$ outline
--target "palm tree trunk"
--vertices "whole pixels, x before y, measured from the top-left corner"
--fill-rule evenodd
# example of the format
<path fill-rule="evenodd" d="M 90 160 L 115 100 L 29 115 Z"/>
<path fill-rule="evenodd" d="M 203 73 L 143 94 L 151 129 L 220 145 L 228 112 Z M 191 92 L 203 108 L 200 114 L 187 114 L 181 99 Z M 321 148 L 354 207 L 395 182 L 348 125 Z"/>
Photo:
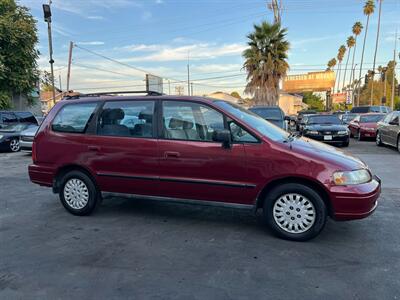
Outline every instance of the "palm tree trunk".
<path fill-rule="evenodd" d="M 340 61 L 339 65 L 338 80 L 337 88 L 337 92 L 339 92 L 340 87 L 341 73 L 341 67 L 342 63 Z"/>
<path fill-rule="evenodd" d="M 365 31 L 363 44 L 361 60 L 360 65 L 359 79 L 361 80 L 362 72 L 363 63 L 365 48 L 366 41 L 368 29 L 369 24 L 369 20 L 370 16 L 368 14 L 367 19 L 366 27 Z M 360 93 L 361 83 L 358 84 L 357 99 L 357 106 L 359 106 L 360 102 Z"/>
<path fill-rule="evenodd" d="M 357 41 L 357 36 L 355 36 L 355 42 L 353 52 L 351 68 L 350 79 L 350 83 L 353 84 L 355 79 L 355 75 L 354 64 L 356 51 Z"/>
<path fill-rule="evenodd" d="M 376 40 L 375 51 L 374 56 L 373 67 L 372 72 L 373 70 L 372 77 L 371 91 L 370 100 L 370 104 L 371 106 L 373 105 L 373 101 L 374 83 L 374 77 L 375 69 L 376 57 L 378 48 L 379 40 L 380 27 L 381 11 L 382 1 L 384 0 L 379 0 L 379 5 L 378 22 L 378 26 Z"/>
<path fill-rule="evenodd" d="M 337 63 L 337 65 L 335 75 L 335 80 L 333 89 L 333 93 L 335 93 L 336 87 L 338 76 L 338 74 L 340 63 Z"/>
<path fill-rule="evenodd" d="M 346 78 L 347 69 L 350 56 L 352 48 L 350 46 L 346 62 L 344 73 L 344 75 L 342 87 L 342 92 L 345 86 Z"/>

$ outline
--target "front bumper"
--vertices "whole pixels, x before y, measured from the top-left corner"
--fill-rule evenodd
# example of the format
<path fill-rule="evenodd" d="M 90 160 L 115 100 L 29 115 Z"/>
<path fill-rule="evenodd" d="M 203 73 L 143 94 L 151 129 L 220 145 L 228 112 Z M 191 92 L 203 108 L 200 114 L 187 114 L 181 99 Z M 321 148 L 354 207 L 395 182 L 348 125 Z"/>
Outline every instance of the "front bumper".
<path fill-rule="evenodd" d="M 351 220 L 364 218 L 372 214 L 376 208 L 378 203 L 377 201 L 381 192 L 381 180 L 375 175 L 370 182 L 363 184 L 351 186 L 332 186 L 330 190 L 332 195 L 333 217 L 337 220 Z"/>
<path fill-rule="evenodd" d="M 20 146 L 21 150 L 30 151 L 32 151 L 32 146 L 33 142 L 23 141 L 25 140 L 20 140 Z"/>
<path fill-rule="evenodd" d="M 305 137 L 322 142 L 330 144 L 339 144 L 348 143 L 349 141 L 349 135 L 331 135 L 332 140 L 327 140 L 325 139 L 325 135 L 318 135 L 304 134 Z"/>

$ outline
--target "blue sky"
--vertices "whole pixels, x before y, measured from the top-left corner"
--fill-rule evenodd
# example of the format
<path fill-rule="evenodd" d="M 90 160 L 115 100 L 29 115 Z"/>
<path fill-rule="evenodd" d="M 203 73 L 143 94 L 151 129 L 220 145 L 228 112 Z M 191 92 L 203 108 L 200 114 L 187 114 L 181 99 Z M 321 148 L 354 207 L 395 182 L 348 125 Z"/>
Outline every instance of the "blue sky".
<path fill-rule="evenodd" d="M 183 85 L 186 89 L 186 83 L 175 83 L 186 78 L 186 69 L 188 54 L 190 58 L 191 76 L 194 81 L 194 93 L 201 95 L 217 90 L 242 92 L 245 84 L 245 74 L 241 69 L 243 62 L 241 54 L 246 45 L 246 36 L 252 29 L 253 24 L 265 20 L 272 21 L 272 12 L 268 10 L 264 0 L 53 0 L 52 8 L 53 16 L 53 39 L 56 76 L 61 75 L 63 88 L 65 88 L 69 41 L 76 43 L 79 47 L 74 48 L 71 81 L 71 88 L 83 91 L 141 89 L 145 73 L 110 61 L 85 51 L 84 48 L 132 66 L 170 79 L 172 94 L 176 85 Z M 291 74 L 312 71 L 323 70 L 328 60 L 336 55 L 338 48 L 351 33 L 351 27 L 357 20 L 365 24 L 366 19 L 362 12 L 363 0 L 283 0 L 283 26 L 288 27 L 288 39 L 291 44 L 289 59 Z M 377 64 L 384 64 L 393 57 L 394 33 L 400 22 L 400 0 L 383 0 L 380 46 L 378 53 Z M 20 0 L 19 3 L 29 7 L 37 19 L 40 39 L 39 48 L 42 54 L 38 63 L 41 69 L 49 69 L 48 60 L 47 27 L 43 20 L 41 4 L 45 1 L 35 0 Z M 372 67 L 378 16 L 377 11 L 371 18 L 365 57 L 366 67 Z M 360 60 L 362 33 L 356 57 L 356 61 Z M 168 92 L 167 84 L 163 89 Z"/>

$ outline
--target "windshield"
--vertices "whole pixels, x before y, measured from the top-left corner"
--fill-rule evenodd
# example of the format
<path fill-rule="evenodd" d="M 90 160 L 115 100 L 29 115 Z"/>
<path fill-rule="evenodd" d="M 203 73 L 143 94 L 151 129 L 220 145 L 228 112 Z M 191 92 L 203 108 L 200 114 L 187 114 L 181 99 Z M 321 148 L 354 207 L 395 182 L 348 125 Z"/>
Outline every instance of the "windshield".
<path fill-rule="evenodd" d="M 241 120 L 252 128 L 256 130 L 261 134 L 268 138 L 269 138 L 275 141 L 285 140 L 289 135 L 287 132 L 272 124 L 256 114 L 239 106 L 235 104 L 219 100 L 213 101 L 217 106 L 231 114 L 237 118 Z"/>
<path fill-rule="evenodd" d="M 360 123 L 374 123 L 380 121 L 383 117 L 385 115 L 381 114 L 383 115 L 371 115 L 361 116 L 360 121 Z"/>
<path fill-rule="evenodd" d="M 340 119 L 336 116 L 332 115 L 316 115 L 314 116 L 310 116 L 309 115 L 307 124 L 341 124 L 341 123 Z"/>
<path fill-rule="evenodd" d="M 261 108 L 250 108 L 249 110 L 260 116 L 265 119 L 274 120 L 282 120 L 283 118 L 282 114 L 280 109 L 276 108 L 263 108 L 259 107 Z"/>
<path fill-rule="evenodd" d="M 357 114 L 345 114 L 347 115 L 343 115 L 342 118 L 343 121 L 351 121 L 357 117 Z"/>
<path fill-rule="evenodd" d="M 26 128 L 28 126 L 25 124 L 11 124 L 13 125 L 8 125 L 3 127 L 2 129 L 1 127 L 1 131 L 20 131 Z"/>

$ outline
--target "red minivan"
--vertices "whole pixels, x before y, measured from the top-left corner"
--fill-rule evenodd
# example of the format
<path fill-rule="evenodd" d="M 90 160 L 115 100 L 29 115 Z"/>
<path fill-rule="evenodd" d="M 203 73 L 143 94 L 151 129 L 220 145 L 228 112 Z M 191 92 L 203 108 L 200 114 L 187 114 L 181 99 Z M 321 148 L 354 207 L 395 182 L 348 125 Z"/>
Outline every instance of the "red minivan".
<path fill-rule="evenodd" d="M 276 234 L 283 238 L 301 241 L 315 237 L 323 228 L 328 216 L 336 220 L 347 220 L 365 218 L 375 210 L 380 192 L 380 181 L 361 160 L 333 147 L 286 132 L 242 107 L 225 101 L 201 97 L 150 96 L 93 96 L 59 101 L 44 121 L 35 137 L 32 154 L 33 164 L 28 167 L 31 181 L 40 185 L 52 187 L 54 193 L 58 193 L 62 204 L 71 213 L 77 215 L 88 215 L 96 208 L 102 198 L 108 194 L 178 202 L 225 206 L 257 210 L 262 208 L 265 220 Z"/>

